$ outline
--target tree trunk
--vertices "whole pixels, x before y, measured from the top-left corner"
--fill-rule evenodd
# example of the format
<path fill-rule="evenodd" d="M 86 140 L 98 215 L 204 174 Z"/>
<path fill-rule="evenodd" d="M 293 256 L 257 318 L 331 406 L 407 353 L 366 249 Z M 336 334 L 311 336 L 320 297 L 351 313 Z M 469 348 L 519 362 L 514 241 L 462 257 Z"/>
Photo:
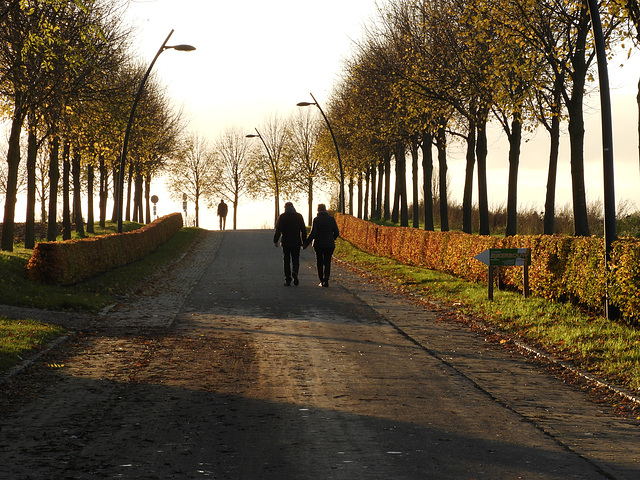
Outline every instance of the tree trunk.
<path fill-rule="evenodd" d="M 469 124 L 467 140 L 466 165 L 464 190 L 463 197 L 463 224 L 462 228 L 463 232 L 470 234 L 472 233 L 472 202 L 474 173 L 476 153 L 476 126 L 474 120 L 469 120 Z"/>
<path fill-rule="evenodd" d="M 307 180 L 307 185 L 308 207 L 308 225 L 312 225 L 313 217 L 313 203 L 314 199 L 313 194 L 313 177 L 310 175 Z"/>
<path fill-rule="evenodd" d="M 114 197 L 111 222 L 118 222 L 119 205 L 122 200 L 119 195 L 120 172 L 118 168 L 114 166 L 113 169 L 113 199 Z"/>
<path fill-rule="evenodd" d="M 437 143 L 439 170 L 440 217 L 441 231 L 448 231 L 450 230 L 448 215 L 448 197 L 447 174 L 448 169 L 447 162 L 447 150 L 446 127 L 446 122 L 441 122 L 441 125 L 438 130 L 437 135 Z"/>
<path fill-rule="evenodd" d="M 63 144 L 63 173 L 62 177 L 63 199 L 63 230 L 62 234 L 63 240 L 67 240 L 71 239 L 71 227 L 70 204 L 70 181 L 69 183 L 70 175 L 70 144 L 66 139 Z"/>
<path fill-rule="evenodd" d="M 358 174 L 357 189 L 357 218 L 362 219 L 363 213 L 363 193 L 362 189 L 363 179 L 363 172 L 359 170 Z"/>
<path fill-rule="evenodd" d="M 26 213 L 25 236 L 25 248 L 33 249 L 35 245 L 35 221 L 36 199 L 36 166 L 37 150 L 36 123 L 35 112 L 32 111 L 29 116 L 28 135 L 27 168 L 27 200 Z"/>
<path fill-rule="evenodd" d="M 553 98 L 554 98 L 553 105 L 550 134 L 550 148 L 549 163 L 544 218 L 544 235 L 553 235 L 555 228 L 555 201 L 557 177 L 557 169 L 559 153 L 560 135 L 561 88 L 563 82 L 561 78 L 558 78 L 554 87 Z"/>
<path fill-rule="evenodd" d="M 517 186 L 521 143 L 522 137 L 522 125 L 520 113 L 516 112 L 514 114 L 509 137 L 510 148 L 509 153 L 509 173 L 508 188 L 507 211 L 507 217 L 506 236 L 513 236 L 517 234 Z"/>
<path fill-rule="evenodd" d="M 199 194 L 196 194 L 195 201 L 194 200 L 195 216 L 195 227 L 198 228 L 199 228 Z M 225 227 L 226 229 L 226 224 Z"/>
<path fill-rule="evenodd" d="M 413 206 L 412 210 L 413 216 L 413 223 L 412 221 L 413 228 L 419 228 L 420 215 L 419 212 L 419 203 L 418 170 L 418 150 L 419 146 L 417 140 L 415 139 L 411 142 L 410 149 L 411 147 L 412 169 L 412 186 Z"/>
<path fill-rule="evenodd" d="M 423 183 L 423 190 L 425 214 L 425 222 L 424 229 L 428 231 L 434 231 L 433 198 L 432 192 L 433 172 L 433 155 L 432 151 L 433 139 L 433 135 L 424 131 L 421 145 L 422 151 Z"/>
<path fill-rule="evenodd" d="M 584 117 L 583 106 L 584 92 L 588 70 L 586 58 L 586 48 L 587 40 L 590 30 L 588 7 L 585 3 L 582 7 L 582 20 L 577 28 L 575 52 L 572 62 L 573 69 L 571 98 L 566 103 L 569 119 L 570 157 L 575 234 L 577 236 L 590 236 L 588 221 L 585 184 L 584 179 Z"/>
<path fill-rule="evenodd" d="M 125 213 L 122 217 L 127 221 L 131 221 L 131 207 L 132 191 L 134 168 L 133 163 L 130 163 L 127 178 L 126 206 Z"/>
<path fill-rule="evenodd" d="M 233 208 L 233 229 L 237 231 L 237 211 L 239 199 L 238 190 L 236 189 L 234 193 Z"/>
<path fill-rule="evenodd" d="M 640 79 L 638 82 L 638 93 L 636 97 L 637 106 L 638 114 L 638 140 L 639 160 L 640 158 Z"/>
<path fill-rule="evenodd" d="M 144 178 L 142 174 L 138 172 L 135 172 L 134 179 L 133 211 L 133 221 L 136 222 L 143 223 L 144 219 L 143 210 L 143 200 Z"/>
<path fill-rule="evenodd" d="M 384 154 L 385 186 L 384 196 L 383 215 L 384 220 L 390 220 L 391 208 L 391 151 L 389 148 L 385 148 L 383 154 Z"/>
<path fill-rule="evenodd" d="M 489 213 L 488 204 L 487 177 L 487 157 L 488 151 L 486 126 L 487 122 L 487 115 L 483 113 L 478 124 L 477 129 L 478 138 L 476 147 L 476 151 L 478 170 L 478 201 L 480 224 L 479 235 L 490 235 Z"/>
<path fill-rule="evenodd" d="M 398 190 L 398 194 L 400 213 L 400 225 L 406 227 L 409 225 L 408 218 L 408 205 L 407 192 L 406 169 L 406 147 L 404 143 L 400 143 L 395 146 L 396 172 L 396 182 Z"/>
<path fill-rule="evenodd" d="M 378 167 L 378 185 L 376 205 L 376 218 L 381 219 L 383 214 L 382 210 L 383 208 L 384 187 L 383 186 L 385 180 L 384 179 L 385 172 L 384 155 L 382 155 L 379 160 Z"/>
<path fill-rule="evenodd" d="M 349 207 L 348 211 L 349 215 L 353 216 L 353 212 L 354 212 L 353 208 L 354 184 L 354 180 L 353 175 L 349 175 L 349 181 L 348 185 L 349 195 Z"/>
<path fill-rule="evenodd" d="M 375 164 L 371 164 L 369 168 L 370 172 L 370 212 L 369 219 L 376 218 L 377 196 L 377 169 Z"/>
<path fill-rule="evenodd" d="M 14 110 L 9 141 L 9 145 L 7 155 L 8 171 L 7 175 L 5 207 L 2 234 L 1 249 L 5 251 L 13 251 L 13 247 L 15 226 L 15 208 L 17 199 L 18 176 L 20 157 L 20 137 L 22 126 L 24 122 L 24 115 L 17 106 Z"/>
<path fill-rule="evenodd" d="M 87 198 L 88 202 L 87 207 L 87 233 L 95 233 L 94 224 L 95 221 L 94 216 L 94 192 L 95 170 L 93 164 L 89 164 L 87 168 Z"/>
<path fill-rule="evenodd" d="M 106 166 L 103 154 L 100 154 L 99 159 L 99 172 L 100 176 L 99 185 L 99 222 L 100 226 L 104 228 L 106 224 L 106 211 L 108 196 L 108 170 Z"/>
<path fill-rule="evenodd" d="M 81 237 L 85 237 L 84 227 L 84 223 L 82 215 L 82 209 L 81 198 L 82 198 L 80 174 L 81 166 L 81 155 L 78 151 L 74 152 L 72 168 L 73 184 L 73 207 L 75 230 Z"/>
<path fill-rule="evenodd" d="M 363 212 L 362 219 L 366 220 L 370 217 L 368 215 L 369 209 L 369 199 L 370 191 L 371 177 L 370 179 L 372 169 L 368 166 L 366 171 L 364 180 L 365 184 Z"/>
<path fill-rule="evenodd" d="M 399 223 L 400 213 L 400 195 L 401 195 L 399 182 L 400 180 L 398 174 L 398 161 L 395 162 L 396 169 L 394 195 L 393 205 L 391 215 L 391 222 L 395 224 Z"/>
<path fill-rule="evenodd" d="M 145 223 L 148 224 L 152 222 L 151 203 L 150 199 L 151 197 L 151 176 L 148 172 L 145 176 Z"/>
<path fill-rule="evenodd" d="M 57 200 L 60 174 L 59 169 L 59 137 L 55 134 L 51 137 L 50 146 L 49 177 L 49 186 L 50 190 L 49 199 L 49 210 L 47 230 L 47 241 L 55 241 L 57 237 Z"/>

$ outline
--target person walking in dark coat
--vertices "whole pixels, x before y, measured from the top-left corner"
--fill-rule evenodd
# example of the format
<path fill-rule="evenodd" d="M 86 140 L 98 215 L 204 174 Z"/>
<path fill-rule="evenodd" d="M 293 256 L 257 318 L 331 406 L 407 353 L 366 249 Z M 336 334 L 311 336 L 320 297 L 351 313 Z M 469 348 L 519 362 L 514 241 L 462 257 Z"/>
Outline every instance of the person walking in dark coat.
<path fill-rule="evenodd" d="M 328 213 L 324 204 L 319 204 L 317 217 L 314 218 L 311 231 L 304 245 L 305 249 L 312 241 L 316 256 L 317 264 L 317 271 L 320 281 L 319 286 L 328 287 L 330 275 L 332 254 L 335 248 L 335 241 L 339 236 L 339 230 L 335 219 Z"/>
<path fill-rule="evenodd" d="M 218 217 L 219 215 L 220 229 L 221 230 L 225 230 L 226 228 L 226 218 L 228 211 L 228 207 L 224 200 L 222 199 L 218 205 L 217 212 Z"/>
<path fill-rule="evenodd" d="M 306 240 L 307 236 L 306 226 L 303 218 L 301 214 L 297 213 L 292 203 L 286 202 L 284 208 L 284 213 L 280 215 L 276 223 L 276 227 L 274 235 L 274 246 L 278 248 L 278 239 L 282 236 L 281 244 L 283 249 L 284 272 L 285 278 L 285 286 L 291 286 L 291 279 L 296 286 L 300 283 L 298 277 L 299 267 L 300 249 Z"/>

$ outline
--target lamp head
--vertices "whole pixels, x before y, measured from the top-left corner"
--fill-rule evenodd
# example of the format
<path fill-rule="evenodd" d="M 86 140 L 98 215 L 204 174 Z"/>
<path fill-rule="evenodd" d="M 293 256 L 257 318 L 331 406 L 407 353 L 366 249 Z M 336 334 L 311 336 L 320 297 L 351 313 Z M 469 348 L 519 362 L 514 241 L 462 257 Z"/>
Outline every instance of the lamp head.
<path fill-rule="evenodd" d="M 186 44 L 179 44 L 181 45 L 170 46 L 166 46 L 165 49 L 173 49 L 179 51 L 186 51 L 184 52 L 192 51 L 196 50 L 196 47 Z"/>
<path fill-rule="evenodd" d="M 255 134 L 248 134 L 247 133 L 246 138 L 256 138 L 260 136 L 256 134 Z"/>
<path fill-rule="evenodd" d="M 309 106 L 313 105 L 316 105 L 316 103 L 310 102 L 300 102 L 296 104 L 298 105 L 296 106 L 303 107 Z"/>

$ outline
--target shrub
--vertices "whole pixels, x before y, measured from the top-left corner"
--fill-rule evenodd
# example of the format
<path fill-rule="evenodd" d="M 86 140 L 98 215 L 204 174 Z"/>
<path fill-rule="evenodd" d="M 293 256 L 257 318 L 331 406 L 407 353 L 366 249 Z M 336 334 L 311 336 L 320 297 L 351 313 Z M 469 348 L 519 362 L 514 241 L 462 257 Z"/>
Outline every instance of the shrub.
<path fill-rule="evenodd" d="M 168 240 L 182 227 L 182 216 L 179 212 L 160 218 L 137 230 L 120 234 L 105 235 L 61 242 L 42 242 L 37 244 L 27 265 L 29 277 L 37 281 L 56 283 L 64 285 L 74 284 L 95 275 L 138 260 L 151 253 Z"/>
<path fill-rule="evenodd" d="M 636 322 L 640 319 L 640 241 L 625 238 L 614 243 L 609 272 L 605 266 L 604 244 L 602 238 L 592 237 L 546 236 L 542 235 L 528 236 L 497 237 L 473 235 L 457 232 L 437 232 L 401 227 L 381 226 L 349 216 L 336 214 L 341 236 L 362 250 L 369 253 L 395 259 L 401 262 L 447 273 L 475 282 L 487 281 L 488 273 L 487 267 L 472 257 L 489 248 L 531 248 L 532 262 L 529 271 L 529 287 L 532 295 L 555 301 L 568 301 L 586 308 L 595 313 L 603 313 L 608 284 L 608 293 L 611 304 L 619 307 L 624 317 Z M 523 279 L 522 270 L 518 268 L 501 268 L 501 278 L 508 288 L 523 290 Z"/>

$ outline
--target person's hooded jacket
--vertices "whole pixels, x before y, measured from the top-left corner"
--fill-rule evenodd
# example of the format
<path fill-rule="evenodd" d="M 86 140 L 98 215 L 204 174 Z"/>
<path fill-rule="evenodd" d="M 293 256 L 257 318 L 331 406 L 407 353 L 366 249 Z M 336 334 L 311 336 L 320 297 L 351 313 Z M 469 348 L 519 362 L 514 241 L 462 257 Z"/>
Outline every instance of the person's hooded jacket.
<path fill-rule="evenodd" d="M 293 248 L 302 246 L 307 238 L 306 226 L 303 218 L 301 214 L 297 213 L 293 204 L 288 202 L 285 206 L 285 211 L 278 218 L 274 235 L 274 244 L 277 244 L 281 235 L 282 237 L 282 245 L 288 248 Z"/>
<path fill-rule="evenodd" d="M 335 219 L 325 210 L 318 212 L 317 216 L 314 218 L 311 231 L 306 241 L 305 246 L 312 242 L 315 249 L 331 249 L 335 248 L 335 241 L 339 236 L 339 230 Z"/>

